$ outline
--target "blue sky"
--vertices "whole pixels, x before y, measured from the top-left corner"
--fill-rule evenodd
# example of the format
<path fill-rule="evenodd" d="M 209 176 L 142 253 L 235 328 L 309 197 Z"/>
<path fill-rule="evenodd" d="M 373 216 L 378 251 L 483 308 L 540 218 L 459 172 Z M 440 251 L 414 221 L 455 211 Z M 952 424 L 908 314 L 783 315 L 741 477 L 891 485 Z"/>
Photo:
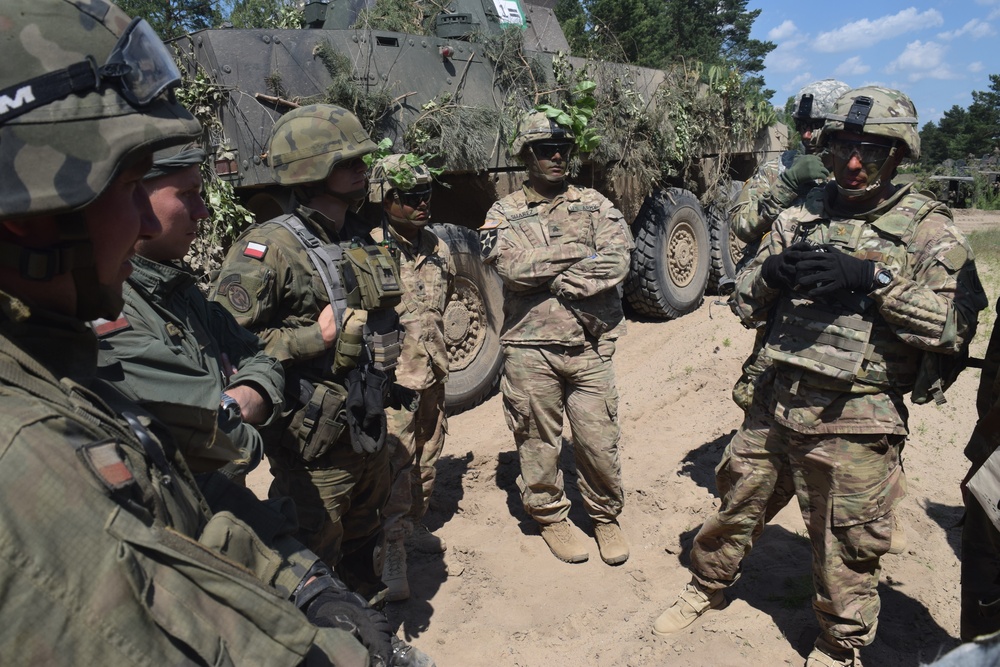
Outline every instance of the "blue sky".
<path fill-rule="evenodd" d="M 838 78 L 853 87 L 876 84 L 898 89 L 908 94 L 916 105 L 921 126 L 928 121 L 938 121 L 943 113 L 954 105 L 969 107 L 972 90 L 989 90 L 989 74 L 1000 74 L 1000 0 L 924 0 L 839 3 L 816 3 L 799 0 L 748 0 L 747 9 L 763 9 L 753 26 L 751 37 L 774 42 L 778 47 L 766 57 L 764 74 L 767 87 L 777 91 L 771 101 L 780 107 L 806 83 L 825 78 Z"/>

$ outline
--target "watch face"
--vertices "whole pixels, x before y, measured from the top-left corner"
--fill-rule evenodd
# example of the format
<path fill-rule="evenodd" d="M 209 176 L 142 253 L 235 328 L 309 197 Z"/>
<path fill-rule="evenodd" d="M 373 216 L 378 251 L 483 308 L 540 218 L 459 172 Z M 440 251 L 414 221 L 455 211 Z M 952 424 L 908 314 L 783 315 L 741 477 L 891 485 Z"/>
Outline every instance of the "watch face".
<path fill-rule="evenodd" d="M 883 287 L 889 285 L 892 279 L 891 273 L 887 270 L 882 269 L 876 275 L 876 282 L 879 286 Z"/>

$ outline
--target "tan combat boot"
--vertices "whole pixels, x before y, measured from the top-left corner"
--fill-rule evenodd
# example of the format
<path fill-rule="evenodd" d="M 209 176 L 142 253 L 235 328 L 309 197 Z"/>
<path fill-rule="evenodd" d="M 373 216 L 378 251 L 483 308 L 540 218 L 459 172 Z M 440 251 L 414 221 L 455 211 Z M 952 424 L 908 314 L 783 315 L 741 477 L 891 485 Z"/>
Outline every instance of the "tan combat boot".
<path fill-rule="evenodd" d="M 896 555 L 901 554 L 905 551 L 908 545 L 908 540 L 905 525 L 898 513 L 894 512 L 894 524 L 891 536 L 891 541 L 888 553 Z"/>
<path fill-rule="evenodd" d="M 653 633 L 658 636 L 663 637 L 668 636 L 686 628 L 710 609 L 724 609 L 728 604 L 722 589 L 712 592 L 704 589 L 693 579 L 684 589 L 670 608 L 663 612 L 654 622 Z"/>
<path fill-rule="evenodd" d="M 386 549 L 383 567 L 382 580 L 387 587 L 384 598 L 387 601 L 401 601 L 410 598 L 410 592 L 407 578 L 406 559 L 406 550 L 402 539 L 395 539 L 386 541 Z"/>
<path fill-rule="evenodd" d="M 552 552 L 558 559 L 570 563 L 578 563 L 587 561 L 589 557 L 588 551 L 578 538 L 568 521 L 564 520 L 550 524 L 540 524 L 541 535 Z"/>
<path fill-rule="evenodd" d="M 431 554 L 444 553 L 447 549 L 446 542 L 440 537 L 435 535 L 420 521 L 415 521 L 413 525 L 413 531 L 408 540 L 416 550 L 422 553 Z"/>
<path fill-rule="evenodd" d="M 617 521 L 606 523 L 594 523 L 594 530 L 595 536 L 602 560 L 609 565 L 617 565 L 625 562 L 629 556 L 629 547 L 625 537 Z"/>
<path fill-rule="evenodd" d="M 807 658 L 805 667 L 856 667 L 855 653 L 854 649 L 845 649 L 831 645 L 821 637 L 817 640 L 814 648 Z"/>

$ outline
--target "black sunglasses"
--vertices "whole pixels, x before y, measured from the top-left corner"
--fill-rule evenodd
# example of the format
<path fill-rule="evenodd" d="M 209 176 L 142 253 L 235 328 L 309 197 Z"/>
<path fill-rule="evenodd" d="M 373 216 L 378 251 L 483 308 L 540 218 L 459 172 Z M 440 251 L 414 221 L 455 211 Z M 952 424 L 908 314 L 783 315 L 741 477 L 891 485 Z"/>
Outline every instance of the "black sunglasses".
<path fill-rule="evenodd" d="M 432 188 L 428 187 L 419 190 L 401 191 L 397 190 L 396 194 L 401 204 L 411 207 L 416 208 L 423 202 L 430 202 L 432 194 Z"/>
<path fill-rule="evenodd" d="M 531 144 L 531 148 L 536 158 L 549 160 L 557 154 L 565 158 L 572 151 L 573 143 L 569 142 L 553 142 L 540 141 Z"/>

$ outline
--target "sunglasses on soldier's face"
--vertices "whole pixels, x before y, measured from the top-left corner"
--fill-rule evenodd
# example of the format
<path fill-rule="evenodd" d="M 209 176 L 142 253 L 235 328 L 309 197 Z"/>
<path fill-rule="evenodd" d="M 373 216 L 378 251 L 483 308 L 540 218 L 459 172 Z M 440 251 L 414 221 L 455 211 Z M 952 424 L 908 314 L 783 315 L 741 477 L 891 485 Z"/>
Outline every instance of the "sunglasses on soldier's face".
<path fill-rule="evenodd" d="M 421 203 L 430 201 L 432 194 L 432 188 L 428 187 L 417 190 L 403 191 L 397 191 L 397 196 L 402 205 L 415 208 L 419 207 Z"/>
<path fill-rule="evenodd" d="M 876 143 L 833 139 L 829 142 L 828 147 L 831 154 L 838 159 L 844 162 L 850 161 L 853 156 L 857 155 L 862 164 L 883 164 L 890 154 L 893 146 Z"/>
<path fill-rule="evenodd" d="M 541 141 L 530 144 L 532 151 L 536 158 L 550 160 L 557 154 L 564 158 L 568 156 L 574 145 L 570 142 L 551 142 Z"/>
<path fill-rule="evenodd" d="M 336 169 L 357 170 L 362 164 L 367 170 L 367 166 L 364 162 L 363 157 L 359 156 L 336 163 L 334 167 Z"/>

